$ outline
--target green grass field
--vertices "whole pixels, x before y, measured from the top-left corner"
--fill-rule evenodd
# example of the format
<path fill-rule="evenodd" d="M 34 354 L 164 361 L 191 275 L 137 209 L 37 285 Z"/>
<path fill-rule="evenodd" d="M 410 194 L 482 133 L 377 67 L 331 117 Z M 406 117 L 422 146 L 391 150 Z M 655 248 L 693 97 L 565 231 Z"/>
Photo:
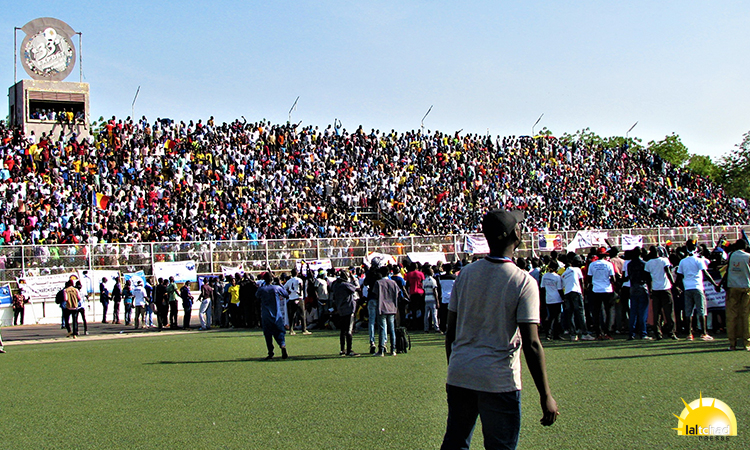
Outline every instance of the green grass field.
<path fill-rule="evenodd" d="M 438 449 L 444 430 L 447 411 L 444 392 L 445 362 L 442 335 L 412 334 L 414 348 L 407 356 L 344 358 L 338 356 L 338 335 L 334 332 L 318 332 L 310 336 L 287 336 L 291 359 L 262 361 L 266 347 L 259 331 L 224 331 L 110 340 L 71 341 L 49 344 L 11 346 L 0 359 L 0 379 L 3 385 L 0 415 L 0 446 L 4 449 L 104 448 L 115 449 L 187 448 L 192 449 Z M 539 425 L 538 396 L 528 373 L 524 372 L 523 416 L 520 449 L 748 448 L 750 444 L 750 352 L 726 352 L 725 341 L 710 342 L 555 342 L 546 347 L 550 382 L 561 411 L 557 424 L 546 429 Z M 728 442 L 700 442 L 696 438 L 679 436 L 672 430 L 682 409 L 681 396 L 690 403 L 702 390 L 703 396 L 719 398 L 732 407 L 737 418 L 739 435 Z M 355 337 L 355 351 L 366 351 L 366 337 L 361 331 Z M 483 448 L 478 426 L 472 448 Z"/>

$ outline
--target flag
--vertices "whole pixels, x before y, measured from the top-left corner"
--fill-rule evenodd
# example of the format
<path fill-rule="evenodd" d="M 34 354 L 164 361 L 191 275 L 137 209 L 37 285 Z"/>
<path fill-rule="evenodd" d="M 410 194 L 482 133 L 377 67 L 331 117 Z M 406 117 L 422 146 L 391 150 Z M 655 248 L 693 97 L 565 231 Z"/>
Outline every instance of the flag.
<path fill-rule="evenodd" d="M 96 193 L 95 196 L 95 202 L 97 207 L 102 210 L 106 210 L 110 199 L 110 197 L 100 193 Z"/>

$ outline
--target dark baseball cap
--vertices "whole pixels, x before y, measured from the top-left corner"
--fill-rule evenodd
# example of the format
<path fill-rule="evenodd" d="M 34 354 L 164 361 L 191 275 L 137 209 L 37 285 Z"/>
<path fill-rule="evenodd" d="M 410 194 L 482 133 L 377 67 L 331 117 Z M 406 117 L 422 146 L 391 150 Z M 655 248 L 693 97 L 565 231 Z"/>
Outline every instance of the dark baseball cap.
<path fill-rule="evenodd" d="M 520 210 L 494 210 L 489 212 L 483 217 L 482 226 L 482 231 L 487 239 L 494 239 L 503 240 L 513 232 L 517 224 L 525 220 L 524 212 Z"/>

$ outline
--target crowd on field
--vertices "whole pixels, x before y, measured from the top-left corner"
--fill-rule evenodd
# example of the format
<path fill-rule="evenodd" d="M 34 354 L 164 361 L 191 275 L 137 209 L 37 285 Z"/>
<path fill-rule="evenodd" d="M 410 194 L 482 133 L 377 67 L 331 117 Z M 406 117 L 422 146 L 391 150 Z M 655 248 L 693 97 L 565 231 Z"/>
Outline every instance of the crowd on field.
<path fill-rule="evenodd" d="M 745 201 L 728 197 L 722 188 L 643 149 L 601 147 L 582 141 L 570 142 L 550 137 L 493 137 L 470 134 L 412 131 L 346 130 L 339 122 L 325 127 L 240 121 L 218 124 L 213 118 L 186 123 L 165 119 L 124 120 L 111 117 L 84 140 L 72 132 L 41 136 L 0 125 L 0 244 L 81 243 L 207 240 L 247 240 L 318 237 L 426 235 L 477 232 L 483 211 L 496 207 L 525 210 L 529 230 L 565 230 L 737 224 L 748 223 Z"/>

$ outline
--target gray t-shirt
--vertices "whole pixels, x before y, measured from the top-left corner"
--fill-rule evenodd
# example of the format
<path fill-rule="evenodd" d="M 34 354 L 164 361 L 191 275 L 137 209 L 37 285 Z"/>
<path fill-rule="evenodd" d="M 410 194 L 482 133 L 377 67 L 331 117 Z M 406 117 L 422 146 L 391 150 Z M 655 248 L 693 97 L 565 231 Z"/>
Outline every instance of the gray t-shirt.
<path fill-rule="evenodd" d="M 503 263 L 483 259 L 469 265 L 461 271 L 455 283 L 448 308 L 457 314 L 456 338 L 453 344 L 448 370 L 447 383 L 451 385 L 484 392 L 511 392 L 521 389 L 521 370 L 520 359 L 521 337 L 517 323 L 540 323 L 539 289 L 536 281 L 527 273 L 511 263 Z"/>

